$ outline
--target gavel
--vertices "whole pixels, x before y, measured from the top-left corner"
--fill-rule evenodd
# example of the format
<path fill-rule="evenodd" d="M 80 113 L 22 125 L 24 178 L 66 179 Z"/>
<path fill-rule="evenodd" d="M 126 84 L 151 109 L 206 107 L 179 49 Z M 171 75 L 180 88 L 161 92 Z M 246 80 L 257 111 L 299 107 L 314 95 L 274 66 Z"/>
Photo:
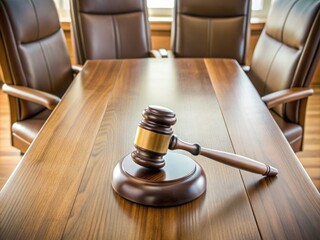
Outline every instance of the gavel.
<path fill-rule="evenodd" d="M 170 109 L 164 107 L 153 105 L 149 105 L 142 113 L 143 118 L 139 123 L 134 144 L 135 149 L 131 154 L 133 161 L 143 167 L 154 169 L 160 169 L 165 166 L 165 160 L 164 158 L 167 153 L 168 149 L 173 150 L 182 149 L 194 155 L 201 155 L 227 165 L 254 173 L 261 174 L 265 176 L 274 176 L 278 174 L 278 170 L 271 166 L 246 157 L 231 153 L 211 149 L 203 148 L 198 144 L 191 144 L 183 141 L 174 135 L 172 127 L 177 122 L 176 114 Z"/>

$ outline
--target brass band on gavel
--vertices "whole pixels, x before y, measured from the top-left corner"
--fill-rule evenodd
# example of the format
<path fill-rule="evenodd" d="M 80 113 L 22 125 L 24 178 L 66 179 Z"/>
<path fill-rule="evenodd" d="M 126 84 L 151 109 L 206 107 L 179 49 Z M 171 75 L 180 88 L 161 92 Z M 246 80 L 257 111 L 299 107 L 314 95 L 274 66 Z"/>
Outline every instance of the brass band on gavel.
<path fill-rule="evenodd" d="M 167 135 L 154 132 L 145 129 L 138 126 L 135 139 L 135 145 L 143 149 L 158 153 L 166 154 L 169 146 L 171 135 Z"/>

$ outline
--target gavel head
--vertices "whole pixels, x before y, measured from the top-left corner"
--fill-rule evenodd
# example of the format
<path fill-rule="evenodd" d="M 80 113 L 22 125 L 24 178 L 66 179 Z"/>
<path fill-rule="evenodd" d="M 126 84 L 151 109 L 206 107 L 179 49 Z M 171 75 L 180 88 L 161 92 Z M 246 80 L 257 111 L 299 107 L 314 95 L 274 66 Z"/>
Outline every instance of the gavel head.
<path fill-rule="evenodd" d="M 177 119 L 175 113 L 171 110 L 167 108 L 159 106 L 154 105 L 150 105 L 144 110 L 142 114 L 143 118 L 139 123 L 136 134 L 134 145 L 136 149 L 131 155 L 133 160 L 138 164 L 144 167 L 156 169 L 160 169 L 165 165 L 165 161 L 163 157 L 166 155 L 169 145 L 170 141 L 173 131 L 171 126 L 175 124 Z"/>

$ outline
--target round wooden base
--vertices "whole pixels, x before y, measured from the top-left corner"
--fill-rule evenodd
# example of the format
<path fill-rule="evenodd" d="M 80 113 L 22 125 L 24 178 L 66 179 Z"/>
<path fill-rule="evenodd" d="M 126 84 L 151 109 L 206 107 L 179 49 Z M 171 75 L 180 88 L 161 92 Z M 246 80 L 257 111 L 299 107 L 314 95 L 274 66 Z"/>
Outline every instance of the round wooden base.
<path fill-rule="evenodd" d="M 206 178 L 203 169 L 193 160 L 187 156 L 176 153 L 168 153 L 165 157 L 165 166 L 158 170 L 151 169 L 140 166 L 133 161 L 130 154 L 124 157 L 116 166 L 113 173 L 112 188 L 122 197 L 133 202 L 149 206 L 160 207 L 173 206 L 189 202 L 197 198 L 206 191 Z"/>

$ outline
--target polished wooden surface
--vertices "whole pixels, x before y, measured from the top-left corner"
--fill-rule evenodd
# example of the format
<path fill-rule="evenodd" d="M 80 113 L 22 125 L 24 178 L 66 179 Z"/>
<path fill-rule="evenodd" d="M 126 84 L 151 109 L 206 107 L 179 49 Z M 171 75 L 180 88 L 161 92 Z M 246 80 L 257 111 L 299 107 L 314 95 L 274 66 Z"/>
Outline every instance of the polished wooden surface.
<path fill-rule="evenodd" d="M 285 137 L 280 133 L 277 125 L 271 123 L 273 119 L 269 112 L 264 110 L 264 104 L 260 101 L 253 100 L 259 96 L 249 81 L 244 81 L 247 77 L 241 70 L 234 66 L 221 63 L 215 60 L 206 60 L 207 65 L 212 82 L 231 138 L 235 152 L 270 164 L 275 163 L 280 175 L 276 178 L 270 178 L 266 181 L 261 181 L 254 175 L 243 172 L 241 173 L 245 184 L 252 208 L 262 236 L 283 236 L 280 238 L 288 238 L 311 239 L 319 236 L 320 230 L 320 198 L 319 194 L 312 184 L 310 179 L 305 171 L 301 166 L 299 161 L 292 152 L 292 148 L 284 147 Z M 231 72 L 238 77 L 232 78 L 224 73 Z M 299 216 L 292 221 L 288 225 L 288 217 Z M 215 68 L 222 69 L 222 74 L 218 74 Z M 287 210 L 289 214 L 280 214 Z M 282 225 L 286 225 L 286 228 L 278 228 Z M 248 131 L 239 131 L 239 129 L 245 129 Z M 221 84 L 221 82 L 228 82 L 228 84 Z M 238 105 L 233 103 L 238 101 Z"/>
<path fill-rule="evenodd" d="M 319 194 L 301 166 L 248 80 L 235 62 L 228 60 L 180 60 L 144 60 L 90 61 L 74 81 L 72 86 L 24 157 L 14 173 L 0 193 L 0 235 L 9 238 L 54 238 L 78 239 L 89 238 L 120 239 L 239 239 L 301 238 L 311 239 L 319 236 Z M 167 106 L 176 112 L 178 121 L 174 128 L 177 135 L 189 142 L 197 142 L 207 147 L 241 154 L 273 165 L 279 169 L 279 177 L 267 179 L 229 167 L 203 157 L 193 157 L 205 170 L 208 181 L 208 190 L 202 197 L 188 204 L 170 208 L 150 208 L 128 202 L 112 192 L 111 181 L 113 168 L 122 157 L 132 151 L 137 122 L 141 119 L 140 113 L 149 103 Z"/>

